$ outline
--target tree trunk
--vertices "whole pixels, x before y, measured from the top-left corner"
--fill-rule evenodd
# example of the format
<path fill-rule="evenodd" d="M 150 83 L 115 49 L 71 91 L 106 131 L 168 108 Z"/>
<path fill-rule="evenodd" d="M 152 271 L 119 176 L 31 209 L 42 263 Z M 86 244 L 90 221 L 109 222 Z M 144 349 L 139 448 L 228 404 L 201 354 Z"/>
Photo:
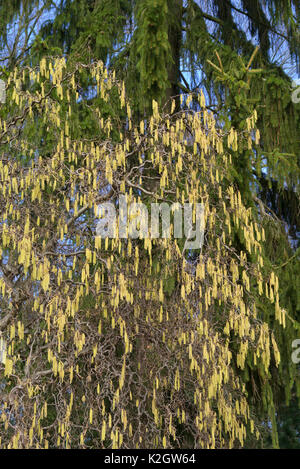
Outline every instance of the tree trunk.
<path fill-rule="evenodd" d="M 180 81 L 180 54 L 182 38 L 182 15 L 183 11 L 182 0 L 169 0 L 168 4 L 170 20 L 168 35 L 169 42 L 171 47 L 172 57 L 172 63 L 169 68 L 168 73 L 168 78 L 170 85 L 167 89 L 165 99 L 163 105 L 165 105 L 167 110 L 170 110 L 172 97 L 176 97 L 176 111 L 178 111 L 180 106 L 180 99 L 179 95 L 180 91 L 178 84 Z"/>

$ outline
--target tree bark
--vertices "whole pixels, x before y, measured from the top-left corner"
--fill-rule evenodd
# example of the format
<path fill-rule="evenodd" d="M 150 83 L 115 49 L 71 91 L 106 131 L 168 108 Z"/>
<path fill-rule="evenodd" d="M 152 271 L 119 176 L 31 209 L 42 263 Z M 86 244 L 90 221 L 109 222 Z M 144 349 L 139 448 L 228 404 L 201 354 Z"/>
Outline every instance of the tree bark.
<path fill-rule="evenodd" d="M 168 78 L 170 85 L 166 90 L 165 101 L 163 104 L 169 112 L 171 106 L 171 98 L 175 97 L 176 106 L 175 111 L 178 111 L 180 107 L 180 89 L 178 85 L 180 81 L 180 57 L 182 38 L 182 19 L 183 9 L 182 0 L 169 0 L 168 5 L 170 20 L 168 35 L 172 56 L 172 61 L 168 71 Z"/>

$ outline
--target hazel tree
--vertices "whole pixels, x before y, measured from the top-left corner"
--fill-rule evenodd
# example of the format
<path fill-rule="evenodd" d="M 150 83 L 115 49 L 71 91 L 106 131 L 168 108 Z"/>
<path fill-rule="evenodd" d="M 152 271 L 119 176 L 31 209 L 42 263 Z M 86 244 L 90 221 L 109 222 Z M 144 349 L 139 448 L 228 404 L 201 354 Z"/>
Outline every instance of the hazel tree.
<path fill-rule="evenodd" d="M 169 113 L 162 113 L 154 99 L 150 118 L 135 124 L 124 84 L 100 62 L 67 64 L 64 58 L 43 58 L 37 67 L 16 68 L 7 76 L 6 103 L 0 107 L 0 139 L 1 151 L 0 174 L 1 237 L 0 318 L 1 343 L 0 446 L 4 448 L 228 448 L 244 446 L 246 440 L 259 438 L 261 419 L 251 404 L 250 386 L 254 376 L 259 377 L 266 415 L 272 420 L 274 445 L 277 445 L 272 380 L 280 371 L 280 356 L 276 334 L 284 334 L 287 326 L 296 328 L 297 324 L 280 305 L 278 277 L 264 262 L 264 228 L 257 213 L 243 204 L 241 194 L 231 182 L 232 157 L 230 151 L 246 146 L 250 152 L 260 136 L 255 130 L 257 115 L 255 111 L 247 117 L 247 128 L 243 132 L 218 126 L 215 117 L 206 107 L 203 92 L 198 95 L 199 111 L 192 110 L 192 96 L 187 96 L 185 109 L 175 112 L 176 101 L 171 102 Z M 128 237 L 100 238 L 96 232 L 98 205 L 109 200 L 117 206 L 122 195 L 129 204 L 142 203 L 150 209 L 151 203 L 190 203 L 194 212 L 197 203 L 204 203 L 205 236 L 202 248 L 195 251 L 185 249 L 186 237 L 175 239 L 173 217 L 170 237 Z M 94 101 L 81 100 L 78 93 L 82 75 L 89 77 Z M 272 329 L 261 313 L 261 304 L 267 304 L 277 326 Z M 241 242 L 240 251 L 232 236 L 238 229 Z M 84 114 L 88 116 L 89 128 L 85 128 Z"/>

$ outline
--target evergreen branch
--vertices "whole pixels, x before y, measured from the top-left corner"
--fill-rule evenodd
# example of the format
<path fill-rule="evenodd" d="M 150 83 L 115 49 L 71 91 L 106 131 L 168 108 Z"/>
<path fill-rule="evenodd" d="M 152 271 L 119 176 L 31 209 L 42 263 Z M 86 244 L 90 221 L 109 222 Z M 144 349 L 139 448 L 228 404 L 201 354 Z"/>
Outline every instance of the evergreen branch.
<path fill-rule="evenodd" d="M 289 41 L 288 37 L 284 35 L 284 34 L 277 31 L 268 24 L 261 21 L 253 18 L 250 14 L 234 6 L 229 0 L 225 0 L 225 1 L 232 9 L 241 14 L 248 17 L 254 23 L 258 23 L 262 26 L 263 26 L 275 34 L 281 37 L 287 41 Z"/>
<path fill-rule="evenodd" d="M 273 267 L 276 269 L 279 269 L 285 266 L 292 260 L 300 254 L 300 248 L 298 248 L 294 254 L 294 255 L 290 257 L 287 261 L 282 264 L 278 266 Z"/>

